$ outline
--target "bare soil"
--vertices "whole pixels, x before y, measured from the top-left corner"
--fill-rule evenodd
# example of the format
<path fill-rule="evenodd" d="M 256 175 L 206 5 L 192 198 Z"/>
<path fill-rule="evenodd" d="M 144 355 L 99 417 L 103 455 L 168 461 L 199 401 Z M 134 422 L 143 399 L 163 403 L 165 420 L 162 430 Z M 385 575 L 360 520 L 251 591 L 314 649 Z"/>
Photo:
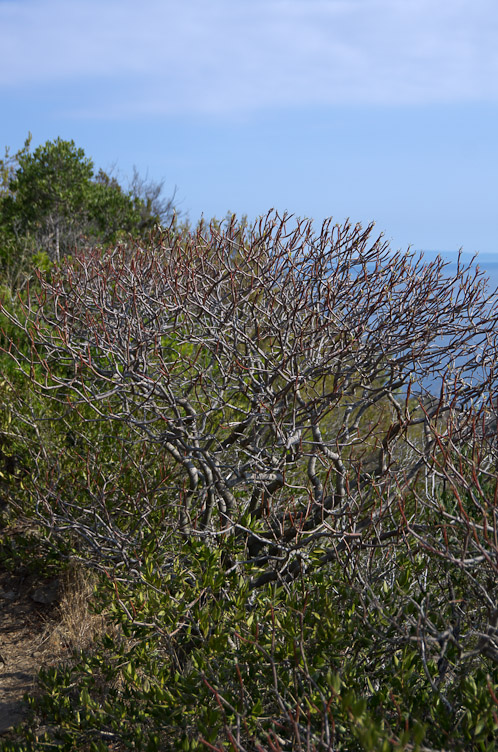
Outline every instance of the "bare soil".
<path fill-rule="evenodd" d="M 25 694 L 34 691 L 36 683 L 36 676 L 41 667 L 51 663 L 49 638 L 58 618 L 59 583 L 55 580 L 41 581 L 32 575 L 7 573 L 0 571 L 0 735 L 5 734 L 24 719 L 27 709 L 23 699 Z"/>

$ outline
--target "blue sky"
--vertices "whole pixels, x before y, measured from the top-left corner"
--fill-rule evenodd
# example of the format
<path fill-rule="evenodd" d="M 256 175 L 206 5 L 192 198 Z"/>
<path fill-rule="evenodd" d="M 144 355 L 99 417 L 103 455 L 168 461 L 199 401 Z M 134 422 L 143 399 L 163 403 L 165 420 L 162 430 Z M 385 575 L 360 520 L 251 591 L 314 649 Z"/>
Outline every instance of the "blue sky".
<path fill-rule="evenodd" d="M 154 179 L 164 179 L 167 193 L 177 188 L 178 207 L 194 221 L 201 215 L 222 217 L 230 210 L 253 218 L 273 207 L 320 221 L 325 217 L 375 223 L 396 248 L 434 249 L 450 254 L 461 247 L 468 253 L 492 254 L 498 262 L 498 2 L 489 0 L 141 0 L 0 0 L 0 147 L 19 148 L 30 130 L 35 145 L 57 137 L 72 139 L 104 170 L 115 166 L 124 179 L 134 166 Z"/>

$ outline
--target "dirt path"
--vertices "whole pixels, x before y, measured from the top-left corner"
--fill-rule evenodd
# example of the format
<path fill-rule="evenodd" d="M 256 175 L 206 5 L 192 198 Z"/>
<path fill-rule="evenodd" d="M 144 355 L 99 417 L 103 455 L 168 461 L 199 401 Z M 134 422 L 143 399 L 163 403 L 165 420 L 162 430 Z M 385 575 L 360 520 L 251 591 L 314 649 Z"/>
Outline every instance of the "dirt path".
<path fill-rule="evenodd" d="M 36 583 L 33 577 L 17 576 L 0 572 L 0 734 L 4 734 L 23 719 L 27 709 L 22 700 L 24 695 L 34 688 L 36 675 L 42 665 L 47 663 L 47 652 L 43 649 L 47 634 L 56 617 L 57 582 Z"/>

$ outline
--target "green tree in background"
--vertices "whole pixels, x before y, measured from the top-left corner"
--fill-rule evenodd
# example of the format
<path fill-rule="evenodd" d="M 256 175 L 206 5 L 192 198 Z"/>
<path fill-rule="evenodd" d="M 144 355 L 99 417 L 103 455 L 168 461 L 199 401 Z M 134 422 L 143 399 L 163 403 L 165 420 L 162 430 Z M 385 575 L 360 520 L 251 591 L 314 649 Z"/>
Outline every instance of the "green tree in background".
<path fill-rule="evenodd" d="M 2 216 L 11 231 L 17 237 L 32 234 L 35 244 L 44 248 L 52 258 L 59 260 L 61 251 L 75 242 L 88 225 L 91 203 L 91 182 L 93 175 L 93 163 L 74 143 L 58 139 L 37 148 L 34 152 L 22 154 L 14 178 L 10 182 L 10 193 L 2 203 Z"/>
<path fill-rule="evenodd" d="M 122 188 L 117 179 L 100 170 L 96 175 L 93 162 L 74 142 L 60 139 L 49 141 L 30 152 L 31 135 L 23 147 L 13 156 L 6 150 L 5 158 L 0 161 L 0 253 L 4 274 L 4 281 L 14 281 L 24 266 L 40 254 L 51 261 L 59 261 L 61 256 L 84 244 L 114 243 L 120 234 L 143 237 L 157 224 L 171 219 L 174 214 L 172 200 L 161 199 L 162 184 L 142 179 L 135 172 L 128 191 Z"/>
<path fill-rule="evenodd" d="M 29 153 L 32 138 L 32 134 L 30 132 L 26 139 L 23 147 L 14 154 L 10 154 L 10 148 L 6 146 L 5 151 L 4 158 L 0 160 L 0 198 L 3 198 L 11 193 L 10 184 L 14 177 L 22 155 Z"/>

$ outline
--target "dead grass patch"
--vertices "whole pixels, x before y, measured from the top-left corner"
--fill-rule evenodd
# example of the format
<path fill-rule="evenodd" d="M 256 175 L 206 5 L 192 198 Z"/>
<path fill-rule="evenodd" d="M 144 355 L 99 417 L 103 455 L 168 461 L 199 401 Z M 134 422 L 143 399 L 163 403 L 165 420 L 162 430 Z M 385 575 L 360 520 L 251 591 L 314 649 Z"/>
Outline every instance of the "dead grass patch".
<path fill-rule="evenodd" d="M 66 571 L 61 578 L 57 611 L 58 617 L 57 622 L 47 625 L 43 639 L 43 652 L 51 656 L 48 663 L 70 660 L 73 655 L 90 650 L 95 642 L 106 632 L 113 631 L 113 627 L 106 620 L 105 613 L 95 613 L 92 602 L 97 579 L 94 574 L 80 565 L 75 565 Z"/>

